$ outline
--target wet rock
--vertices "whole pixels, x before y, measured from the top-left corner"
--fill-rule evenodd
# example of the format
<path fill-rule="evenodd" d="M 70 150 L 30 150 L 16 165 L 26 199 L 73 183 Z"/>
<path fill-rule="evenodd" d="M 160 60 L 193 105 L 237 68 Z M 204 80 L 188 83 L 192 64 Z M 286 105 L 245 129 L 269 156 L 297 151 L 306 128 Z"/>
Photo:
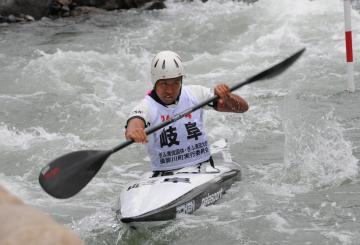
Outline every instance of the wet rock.
<path fill-rule="evenodd" d="M 86 6 L 79 6 L 81 7 L 77 7 L 70 11 L 70 15 L 76 17 L 74 16 L 79 16 L 85 14 L 96 13 L 100 13 L 106 11 L 106 10 L 94 7 Z"/>
<path fill-rule="evenodd" d="M 10 22 L 11 23 L 16 22 L 16 17 L 13 15 L 9 15 L 7 19 L 9 23 Z"/>
<path fill-rule="evenodd" d="M 0 23 L 4 23 L 7 22 L 7 18 L 4 16 L 0 15 Z"/>
<path fill-rule="evenodd" d="M 72 0 L 79 6 L 91 6 L 107 10 L 124 9 L 138 8 L 145 9 L 159 9 L 164 8 L 166 7 L 162 0 Z"/>
<path fill-rule="evenodd" d="M 28 15 L 20 14 L 19 16 L 15 16 L 11 14 L 12 15 L 4 16 L 0 15 L 0 23 L 7 23 L 24 22 L 33 21 L 35 20 L 32 16 Z"/>
<path fill-rule="evenodd" d="M 29 15 L 25 15 L 24 18 L 26 21 L 35 21 L 35 18 Z"/>
<path fill-rule="evenodd" d="M 71 11 L 75 9 L 77 6 L 77 4 L 71 0 L 51 0 L 51 1 L 48 7 L 49 12 L 48 14 L 49 16 L 60 17 L 64 17 L 71 16 Z"/>
<path fill-rule="evenodd" d="M 144 11 L 145 10 L 149 10 L 162 9 L 166 8 L 166 6 L 164 2 L 165 1 L 154 1 L 149 3 L 148 3 L 143 6 Z"/>
<path fill-rule="evenodd" d="M 124 9 L 139 8 L 143 10 L 150 10 L 167 8 L 163 0 L 0 0 L 0 22 L 7 22 L 11 23 L 23 21 L 29 21 L 38 20 L 44 17 L 56 18 L 58 17 L 77 16 L 85 13 L 96 12 L 94 8 L 109 10 Z"/>
<path fill-rule="evenodd" d="M 101 8 L 109 10 L 117 9 L 120 7 L 118 1 L 116 0 L 74 0 L 74 4 L 75 3 L 79 6 L 87 6 Z"/>
<path fill-rule="evenodd" d="M 48 12 L 48 7 L 49 3 L 47 2 L 50 0 L 0 0 L 0 15 L 4 16 L 8 16 L 12 15 L 16 17 L 18 17 L 22 14 L 23 15 L 27 15 L 31 16 L 36 19 L 39 19 L 44 16 L 47 16 Z M 12 22 L 13 18 L 11 18 Z"/>
<path fill-rule="evenodd" d="M 70 16 L 70 12 L 77 6 L 72 0 L 0 0 L 0 15 L 7 17 L 8 21 L 6 22 L 18 22 L 12 16 L 22 19 L 25 21 L 31 20 L 32 18 L 38 20 L 45 16 L 61 17 L 66 16 Z"/>

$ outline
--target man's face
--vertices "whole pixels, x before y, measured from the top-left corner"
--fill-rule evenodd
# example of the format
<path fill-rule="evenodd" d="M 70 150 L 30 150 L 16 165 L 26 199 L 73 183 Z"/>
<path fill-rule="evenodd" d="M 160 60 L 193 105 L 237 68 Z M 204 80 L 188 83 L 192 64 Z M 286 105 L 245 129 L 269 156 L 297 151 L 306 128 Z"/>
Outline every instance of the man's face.
<path fill-rule="evenodd" d="M 155 87 L 155 91 L 158 96 L 163 103 L 167 105 L 174 103 L 179 95 L 181 90 L 182 77 L 180 75 L 180 77 L 168 79 L 162 79 L 157 81 Z"/>

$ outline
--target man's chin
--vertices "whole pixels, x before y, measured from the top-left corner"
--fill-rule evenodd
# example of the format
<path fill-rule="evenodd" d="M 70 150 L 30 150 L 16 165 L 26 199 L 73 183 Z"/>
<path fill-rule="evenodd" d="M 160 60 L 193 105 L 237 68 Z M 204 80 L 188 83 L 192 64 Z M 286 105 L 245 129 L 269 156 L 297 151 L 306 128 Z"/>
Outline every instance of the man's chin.
<path fill-rule="evenodd" d="M 169 100 L 162 100 L 162 102 L 166 105 L 170 105 L 175 103 L 175 100 L 171 99 L 167 99 Z"/>

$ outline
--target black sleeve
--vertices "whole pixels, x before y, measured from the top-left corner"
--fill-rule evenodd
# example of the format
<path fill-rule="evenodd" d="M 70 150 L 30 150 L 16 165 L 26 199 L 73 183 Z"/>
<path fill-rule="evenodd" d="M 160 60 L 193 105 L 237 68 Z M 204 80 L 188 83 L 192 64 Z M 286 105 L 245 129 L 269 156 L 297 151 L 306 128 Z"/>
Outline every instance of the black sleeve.
<path fill-rule="evenodd" d="M 146 129 L 148 126 L 146 123 L 145 119 L 143 117 L 137 116 L 133 116 L 129 118 L 126 123 L 125 128 L 127 128 L 128 124 L 128 122 L 132 119 L 136 118 L 141 119 L 144 123 Z"/>

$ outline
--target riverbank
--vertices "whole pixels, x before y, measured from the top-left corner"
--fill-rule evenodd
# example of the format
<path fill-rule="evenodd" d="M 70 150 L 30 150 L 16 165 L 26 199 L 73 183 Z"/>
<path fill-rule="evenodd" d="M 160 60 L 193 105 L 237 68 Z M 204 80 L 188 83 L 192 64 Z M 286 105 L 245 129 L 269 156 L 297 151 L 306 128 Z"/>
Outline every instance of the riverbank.
<path fill-rule="evenodd" d="M 147 10 L 162 9 L 166 7 L 164 0 L 0 0 L 0 23 L 8 22 L 7 23 L 23 22 L 39 20 L 44 17 L 56 18 L 63 17 L 77 16 L 94 12 L 136 8 Z"/>

